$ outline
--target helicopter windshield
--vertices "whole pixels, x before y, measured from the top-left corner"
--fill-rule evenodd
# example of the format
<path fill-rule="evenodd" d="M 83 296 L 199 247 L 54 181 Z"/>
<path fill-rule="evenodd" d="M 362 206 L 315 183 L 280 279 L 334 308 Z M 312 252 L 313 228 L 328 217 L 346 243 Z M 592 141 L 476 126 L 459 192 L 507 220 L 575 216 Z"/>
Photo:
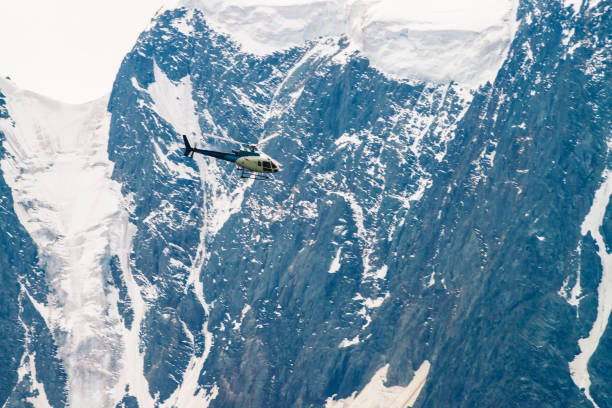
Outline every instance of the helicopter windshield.
<path fill-rule="evenodd" d="M 274 173 L 279 171 L 278 165 L 272 160 L 266 160 L 261 162 L 263 168 L 263 172 Z"/>

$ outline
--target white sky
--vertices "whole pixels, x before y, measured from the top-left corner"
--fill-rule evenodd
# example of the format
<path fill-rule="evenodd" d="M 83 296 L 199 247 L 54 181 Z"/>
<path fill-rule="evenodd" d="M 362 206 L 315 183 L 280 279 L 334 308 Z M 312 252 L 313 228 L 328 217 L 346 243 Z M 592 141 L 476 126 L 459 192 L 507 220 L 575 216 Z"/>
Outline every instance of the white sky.
<path fill-rule="evenodd" d="M 133 46 L 138 36 L 165 0 L 0 0 L 0 76 L 9 76 L 19 86 L 64 102 L 81 103 L 103 96 L 111 91 L 113 82 L 123 57 Z"/>

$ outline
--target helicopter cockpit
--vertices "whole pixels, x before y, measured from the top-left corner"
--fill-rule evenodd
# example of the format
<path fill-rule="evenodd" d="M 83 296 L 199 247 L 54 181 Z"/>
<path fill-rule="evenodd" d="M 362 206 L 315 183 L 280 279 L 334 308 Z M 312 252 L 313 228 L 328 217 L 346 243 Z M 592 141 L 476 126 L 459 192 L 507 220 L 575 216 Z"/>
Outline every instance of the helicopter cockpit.
<path fill-rule="evenodd" d="M 265 159 L 261 161 L 258 161 L 258 166 L 263 167 L 263 172 L 266 173 L 275 173 L 279 171 L 279 167 L 277 163 L 273 162 L 275 161 L 271 159 Z"/>

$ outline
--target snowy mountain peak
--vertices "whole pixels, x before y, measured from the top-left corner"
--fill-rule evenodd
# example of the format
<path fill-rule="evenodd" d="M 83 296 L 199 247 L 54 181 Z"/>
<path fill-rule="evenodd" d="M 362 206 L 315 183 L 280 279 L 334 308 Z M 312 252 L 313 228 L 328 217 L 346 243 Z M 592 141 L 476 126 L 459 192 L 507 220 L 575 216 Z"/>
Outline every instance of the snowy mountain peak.
<path fill-rule="evenodd" d="M 458 2 L 448 0 L 395 2 L 390 0 L 254 0 L 246 2 L 238 0 L 178 0 L 172 6 L 201 9 L 206 15 L 207 21 L 215 30 L 226 33 L 242 45 L 244 51 L 259 55 L 265 55 L 302 44 L 320 37 L 345 35 L 358 50 L 379 70 L 394 77 L 446 82 L 452 80 L 472 89 L 494 79 L 506 55 L 507 50 L 516 30 L 516 12 L 518 4 L 517 0 L 505 0 L 494 2 L 482 0 L 465 0 Z"/>

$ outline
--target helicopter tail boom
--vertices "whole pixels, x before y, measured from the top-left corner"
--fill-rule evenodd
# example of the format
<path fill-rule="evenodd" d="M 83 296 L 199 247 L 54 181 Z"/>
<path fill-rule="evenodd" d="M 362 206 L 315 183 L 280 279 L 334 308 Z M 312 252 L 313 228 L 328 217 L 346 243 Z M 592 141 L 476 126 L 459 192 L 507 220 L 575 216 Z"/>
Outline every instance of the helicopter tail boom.
<path fill-rule="evenodd" d="M 194 151 L 194 150 L 191 146 L 185 134 L 183 137 L 185 145 L 185 149 L 184 156 L 189 156 L 193 157 Z"/>
<path fill-rule="evenodd" d="M 199 153 L 203 155 L 210 156 L 215 158 L 224 160 L 232 162 L 236 161 L 238 157 L 235 153 L 230 153 L 201 149 L 191 146 L 188 139 L 187 139 L 186 135 L 183 135 L 183 138 L 185 146 L 184 156 L 189 156 L 193 159 L 194 153 Z"/>

